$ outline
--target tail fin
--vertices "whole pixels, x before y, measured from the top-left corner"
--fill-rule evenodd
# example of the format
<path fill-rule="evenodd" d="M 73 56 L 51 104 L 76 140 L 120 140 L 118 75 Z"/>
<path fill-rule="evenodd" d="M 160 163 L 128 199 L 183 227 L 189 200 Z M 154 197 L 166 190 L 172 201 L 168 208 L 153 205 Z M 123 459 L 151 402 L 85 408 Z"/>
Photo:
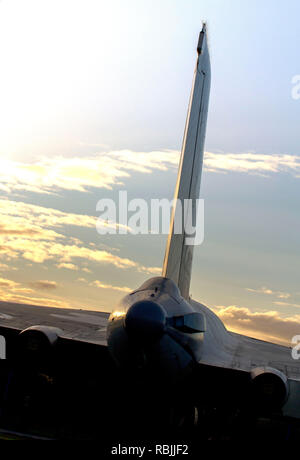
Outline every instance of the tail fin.
<path fill-rule="evenodd" d="M 199 36 L 199 40 L 197 50 L 198 54 L 187 117 L 180 162 L 174 199 L 180 201 L 184 206 L 184 200 L 188 199 L 192 200 L 192 207 L 189 207 L 188 213 L 194 212 L 196 205 L 196 199 L 199 198 L 205 136 L 210 86 L 210 62 L 207 41 L 207 35 L 205 23 Z M 174 223 L 177 204 L 173 210 L 169 234 L 166 249 L 162 275 L 173 280 L 179 288 L 183 297 L 188 299 L 190 286 L 193 252 L 193 245 L 186 245 L 186 234 L 184 230 L 179 234 L 174 231 Z"/>

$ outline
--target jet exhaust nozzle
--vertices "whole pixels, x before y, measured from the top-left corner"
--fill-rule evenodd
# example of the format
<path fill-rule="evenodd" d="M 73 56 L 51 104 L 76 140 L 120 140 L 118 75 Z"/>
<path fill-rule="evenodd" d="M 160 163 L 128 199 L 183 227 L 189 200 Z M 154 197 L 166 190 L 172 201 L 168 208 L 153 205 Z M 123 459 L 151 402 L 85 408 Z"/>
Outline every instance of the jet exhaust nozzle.
<path fill-rule="evenodd" d="M 166 325 L 166 313 L 163 307 L 154 301 L 146 300 L 135 302 L 128 310 L 125 319 L 125 328 L 129 336 L 143 342 L 155 341 L 163 335 Z"/>
<path fill-rule="evenodd" d="M 254 400 L 261 407 L 281 408 L 284 404 L 288 397 L 289 392 L 288 381 L 287 377 L 283 373 L 276 369 L 269 367 L 258 367 L 251 370 L 252 393 Z"/>

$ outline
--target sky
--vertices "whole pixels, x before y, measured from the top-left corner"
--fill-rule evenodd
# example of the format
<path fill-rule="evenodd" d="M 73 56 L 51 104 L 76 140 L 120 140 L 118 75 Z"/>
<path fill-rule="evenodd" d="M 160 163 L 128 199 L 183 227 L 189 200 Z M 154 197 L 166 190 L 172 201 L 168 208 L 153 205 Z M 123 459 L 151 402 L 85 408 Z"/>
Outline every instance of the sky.
<path fill-rule="evenodd" d="M 167 235 L 99 235 L 96 230 L 98 199 L 117 198 L 120 190 L 127 190 L 129 198 L 172 198 L 173 194 L 195 62 L 198 36 L 204 19 L 208 27 L 212 77 L 201 195 L 205 202 L 205 238 L 203 244 L 195 248 L 191 295 L 214 310 L 230 330 L 275 342 L 289 344 L 293 336 L 300 333 L 299 241 L 300 167 L 299 134 L 300 100 L 292 97 L 292 77 L 300 74 L 298 21 L 300 10 L 299 1 L 215 0 L 96 0 L 1 0 L 0 5 L 0 214 L 0 299 L 19 303 L 109 311 L 115 309 L 121 297 L 150 277 L 161 273 Z"/>

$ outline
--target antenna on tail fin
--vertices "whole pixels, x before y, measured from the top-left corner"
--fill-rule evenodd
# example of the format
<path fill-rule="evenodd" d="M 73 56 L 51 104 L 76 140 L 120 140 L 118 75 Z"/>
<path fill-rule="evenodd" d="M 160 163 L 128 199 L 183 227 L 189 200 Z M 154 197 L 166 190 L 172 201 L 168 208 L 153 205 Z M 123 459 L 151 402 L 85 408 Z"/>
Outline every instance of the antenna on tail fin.
<path fill-rule="evenodd" d="M 181 233 L 176 232 L 175 217 L 180 205 L 184 210 L 184 200 L 190 200 L 191 205 L 185 212 L 185 217 L 184 222 L 192 222 L 192 216 L 196 214 L 196 201 L 199 197 L 202 168 L 208 106 L 210 87 L 210 62 L 207 41 L 206 25 L 204 24 L 200 34 L 197 49 L 198 56 L 195 70 L 189 105 L 181 154 L 177 180 L 174 198 L 176 204 L 173 210 L 164 261 L 162 275 L 173 280 L 179 288 L 183 297 L 188 299 L 190 286 L 193 252 L 193 245 L 188 245 L 186 240 L 187 235 L 183 224 Z"/>

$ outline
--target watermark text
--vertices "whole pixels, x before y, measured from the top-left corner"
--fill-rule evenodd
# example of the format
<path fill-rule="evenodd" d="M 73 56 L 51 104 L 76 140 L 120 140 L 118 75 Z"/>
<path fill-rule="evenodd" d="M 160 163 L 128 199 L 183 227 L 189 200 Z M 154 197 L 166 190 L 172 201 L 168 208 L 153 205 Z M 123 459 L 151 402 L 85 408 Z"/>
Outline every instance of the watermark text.
<path fill-rule="evenodd" d="M 0 359 L 6 359 L 6 341 L 4 336 L 0 335 Z"/>
<path fill-rule="evenodd" d="M 169 234 L 171 220 L 173 228 L 173 233 L 177 235 L 184 235 L 186 245 L 201 245 L 204 239 L 204 199 L 186 199 L 182 200 L 154 199 L 150 199 L 150 206 L 148 201 L 140 198 L 136 198 L 128 201 L 127 191 L 120 191 L 118 195 L 118 202 L 107 198 L 99 200 L 96 206 L 97 212 L 100 212 L 96 225 L 97 232 L 101 235 L 110 234 L 131 234 L 135 235 L 140 234 Z"/>

